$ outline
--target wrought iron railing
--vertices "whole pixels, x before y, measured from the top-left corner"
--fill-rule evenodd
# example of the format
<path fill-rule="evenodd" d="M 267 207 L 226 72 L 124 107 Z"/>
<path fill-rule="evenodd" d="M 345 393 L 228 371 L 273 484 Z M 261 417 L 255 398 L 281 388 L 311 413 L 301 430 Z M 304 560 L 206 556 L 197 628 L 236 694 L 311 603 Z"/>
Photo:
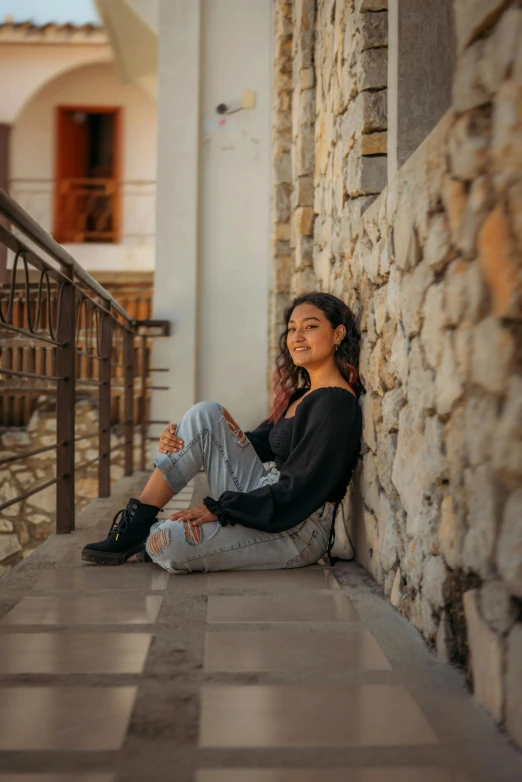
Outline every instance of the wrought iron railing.
<path fill-rule="evenodd" d="M 145 470 L 149 423 L 166 423 L 148 420 L 148 397 L 151 390 L 166 390 L 165 386 L 151 385 L 150 374 L 168 370 L 149 368 L 150 338 L 169 335 L 169 321 L 134 320 L 103 287 L 94 279 L 4 191 L 0 189 L 0 213 L 9 222 L 9 228 L 0 223 L 0 243 L 9 249 L 13 258 L 9 273 L 11 283 L 0 290 L 0 354 L 6 351 L 6 344 L 42 343 L 48 347 L 46 364 L 15 369 L 5 366 L 0 355 L 0 393 L 31 393 L 56 394 L 57 443 L 0 459 L 0 466 L 56 449 L 56 477 L 0 504 L 0 512 L 56 483 L 56 532 L 71 533 L 75 523 L 75 474 L 98 462 L 98 495 L 102 497 L 110 496 L 111 438 L 111 390 L 118 386 L 124 396 L 124 475 L 133 474 L 134 432 L 135 428 L 134 395 L 136 386 L 141 390 L 140 401 L 141 468 Z M 99 414 L 98 429 L 81 437 L 75 436 L 75 404 L 77 391 L 97 393 Z M 98 456 L 75 466 L 75 444 L 87 438 L 98 440 Z M 20 299 L 26 302 L 22 326 L 14 324 L 15 307 Z M 90 361 L 91 377 L 77 378 L 79 361 Z M 37 272 L 37 296 L 30 297 L 30 269 Z M 134 361 L 136 340 L 140 341 L 143 358 L 138 372 Z M 113 377 L 114 368 L 120 369 L 121 382 Z"/>

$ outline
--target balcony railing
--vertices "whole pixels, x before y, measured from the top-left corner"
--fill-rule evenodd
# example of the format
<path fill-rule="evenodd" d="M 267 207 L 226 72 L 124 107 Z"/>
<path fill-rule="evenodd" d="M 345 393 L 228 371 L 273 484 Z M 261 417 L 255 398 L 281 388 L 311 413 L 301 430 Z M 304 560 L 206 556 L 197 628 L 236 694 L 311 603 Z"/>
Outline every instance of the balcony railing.
<path fill-rule="evenodd" d="M 75 489 L 75 473 L 98 462 L 98 495 L 102 497 L 110 496 L 111 442 L 111 392 L 119 389 L 124 401 L 124 475 L 133 474 L 133 453 L 135 422 L 134 399 L 136 387 L 141 390 L 140 404 L 141 468 L 145 470 L 149 423 L 166 423 L 148 421 L 148 399 L 151 389 L 166 390 L 165 386 L 152 386 L 149 375 L 166 369 L 149 367 L 149 344 L 152 337 L 169 335 L 169 321 L 134 320 L 104 288 L 85 271 L 64 248 L 55 241 L 4 191 L 0 189 L 0 212 L 11 227 L 0 224 L 0 242 L 14 254 L 9 283 L 0 287 L 0 394 L 56 394 L 57 435 L 55 444 L 12 456 L 0 458 L 0 466 L 52 450 L 56 450 L 56 477 L 0 504 L 0 512 L 55 484 L 57 488 L 56 511 L 56 531 L 66 534 L 74 529 Z M 99 428 L 80 438 L 75 436 L 75 404 L 77 392 L 88 390 L 98 396 Z M 2 356 L 16 345 L 44 344 L 48 351 L 45 364 L 28 365 L 20 369 L 6 367 Z M 75 443 L 88 438 L 98 441 L 98 457 L 75 467 Z M 90 376 L 77 379 L 78 363 L 89 361 Z M 135 345 L 141 343 L 142 359 L 139 369 L 135 361 Z M 31 296 L 30 271 L 37 275 L 36 295 Z M 21 304 L 24 308 L 22 325 L 16 323 L 16 309 Z M 113 377 L 115 368 L 120 377 Z"/>
<path fill-rule="evenodd" d="M 138 246 L 155 244 L 155 212 L 156 182 L 152 180 L 121 180 L 110 179 L 72 178 L 57 180 L 41 178 L 12 178 L 9 183 L 9 192 L 13 199 L 47 231 L 54 234 L 63 243 L 78 243 L 117 242 Z"/>

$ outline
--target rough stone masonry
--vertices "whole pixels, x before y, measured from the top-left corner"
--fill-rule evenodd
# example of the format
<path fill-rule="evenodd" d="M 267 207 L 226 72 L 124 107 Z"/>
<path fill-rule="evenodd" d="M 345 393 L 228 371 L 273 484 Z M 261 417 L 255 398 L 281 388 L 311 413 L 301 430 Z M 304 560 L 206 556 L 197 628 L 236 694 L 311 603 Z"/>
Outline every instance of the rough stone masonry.
<path fill-rule="evenodd" d="M 442 659 L 464 667 L 477 698 L 522 747 L 522 234 L 522 10 L 519 3 L 502 0 L 454 0 L 457 53 L 450 109 L 390 183 L 386 181 L 388 0 L 275 0 L 273 278 L 271 336 L 271 361 L 276 351 L 283 310 L 292 296 L 307 290 L 326 290 L 345 299 L 355 313 L 362 333 L 361 373 L 365 386 L 363 459 L 346 502 L 361 563 L 368 568 L 398 611 L 410 620 Z"/>

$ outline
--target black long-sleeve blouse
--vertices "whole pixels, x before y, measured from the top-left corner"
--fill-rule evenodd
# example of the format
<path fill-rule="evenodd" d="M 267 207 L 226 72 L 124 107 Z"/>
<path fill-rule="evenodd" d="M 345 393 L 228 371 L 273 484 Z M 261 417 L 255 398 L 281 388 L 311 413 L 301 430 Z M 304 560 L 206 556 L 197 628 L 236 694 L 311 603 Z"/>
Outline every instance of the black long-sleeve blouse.
<path fill-rule="evenodd" d="M 299 403 L 295 413 L 290 455 L 282 467 L 278 483 L 260 487 L 248 492 L 224 491 L 217 500 L 206 496 L 203 501 L 208 510 L 217 516 L 222 526 L 238 523 L 249 528 L 272 532 L 286 531 L 303 521 L 326 501 L 339 502 L 344 496 L 359 456 L 362 430 L 362 413 L 357 399 L 349 390 L 339 387 L 324 387 L 311 392 Z M 274 423 L 264 420 L 253 432 L 245 432 L 262 462 L 275 460 L 267 438 Z M 298 389 L 292 397 L 289 404 L 305 393 L 308 389 Z"/>

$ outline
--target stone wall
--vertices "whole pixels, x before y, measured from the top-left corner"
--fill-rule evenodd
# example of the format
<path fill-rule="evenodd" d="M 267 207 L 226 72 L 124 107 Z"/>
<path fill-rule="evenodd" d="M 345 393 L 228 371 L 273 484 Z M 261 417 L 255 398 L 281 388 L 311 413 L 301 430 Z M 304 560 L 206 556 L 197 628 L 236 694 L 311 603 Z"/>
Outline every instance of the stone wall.
<path fill-rule="evenodd" d="M 50 486 L 37 494 L 0 512 L 0 577 L 18 562 L 30 555 L 36 547 L 55 531 L 56 486 Z M 53 445 L 56 441 L 56 410 L 54 400 L 41 396 L 26 428 L 9 428 L 0 430 L 1 453 L 4 458 L 42 447 Z M 12 463 L 0 469 L 0 503 L 13 499 L 36 485 L 45 483 L 55 477 L 55 452 L 51 451 Z M 97 463 L 77 472 L 75 484 L 76 508 L 77 514 L 98 495 Z M 76 437 L 98 431 L 98 412 L 96 404 L 88 399 L 79 399 L 76 406 Z M 111 448 L 114 452 L 111 462 L 111 484 L 124 475 L 123 463 L 124 459 L 122 426 L 113 428 L 111 435 Z M 76 446 L 75 461 L 78 466 L 98 456 L 97 438 L 82 440 Z M 140 450 L 137 441 L 134 455 L 135 465 L 139 464 Z"/>
<path fill-rule="evenodd" d="M 349 509 L 358 558 L 368 568 L 398 611 L 410 620 L 442 659 L 464 667 L 478 699 L 522 747 L 522 280 L 522 16 L 518 2 L 455 0 L 458 54 L 450 110 L 383 192 L 386 130 L 386 83 L 381 60 L 386 42 L 386 3 L 375 0 L 317 0 L 314 56 L 315 110 L 313 271 L 305 279 L 295 265 L 291 290 L 327 290 L 343 298 L 355 311 L 362 334 L 361 373 L 367 392 L 364 397 L 363 459 L 354 478 Z M 302 102 L 305 123 L 311 98 Z M 295 0 L 294 11 L 309 4 Z"/>
<path fill-rule="evenodd" d="M 293 62 L 292 52 L 293 38 L 293 0 L 277 0 L 274 5 L 274 54 L 272 124 L 273 162 L 272 221 L 271 249 L 272 253 L 272 269 L 269 323 L 269 364 L 273 365 L 278 349 L 278 338 L 284 327 L 284 309 L 289 305 L 292 265 L 290 239 L 291 231 L 291 207 L 293 174 L 292 169 L 292 98 L 293 80 L 292 76 Z M 272 384 L 269 376 L 268 397 L 272 397 Z"/>

